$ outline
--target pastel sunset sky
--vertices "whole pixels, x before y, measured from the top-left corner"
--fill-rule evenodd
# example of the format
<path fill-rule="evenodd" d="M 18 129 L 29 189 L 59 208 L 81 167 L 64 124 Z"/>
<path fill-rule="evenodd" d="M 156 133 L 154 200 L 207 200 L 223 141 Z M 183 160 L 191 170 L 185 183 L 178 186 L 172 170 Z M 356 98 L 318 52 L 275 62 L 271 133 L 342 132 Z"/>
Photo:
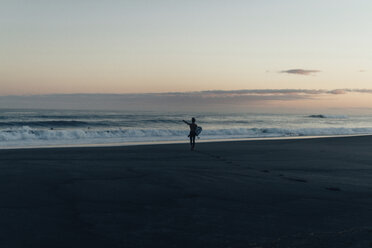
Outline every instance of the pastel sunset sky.
<path fill-rule="evenodd" d="M 297 107 L 309 108 L 332 107 L 368 108 L 372 103 L 371 87 L 372 79 L 372 1 L 364 0 L 298 0 L 252 0 L 220 1 L 216 0 L 182 1 L 131 1 L 69 0 L 61 1 L 39 0 L 2 0 L 0 11 L 0 96 L 19 95 L 63 94 L 135 94 L 177 92 L 202 92 L 214 90 L 224 91 L 224 97 L 213 96 L 213 99 L 234 98 L 237 94 L 229 92 L 245 90 L 272 90 L 289 89 L 333 91 L 333 93 L 310 94 L 274 92 L 271 96 L 281 95 L 283 99 L 269 99 L 278 106 L 289 106 L 295 102 Z M 247 92 L 251 96 L 266 97 L 268 93 Z M 12 107 L 2 99 L 3 106 Z M 302 96 L 294 100 L 290 98 L 294 95 Z"/>

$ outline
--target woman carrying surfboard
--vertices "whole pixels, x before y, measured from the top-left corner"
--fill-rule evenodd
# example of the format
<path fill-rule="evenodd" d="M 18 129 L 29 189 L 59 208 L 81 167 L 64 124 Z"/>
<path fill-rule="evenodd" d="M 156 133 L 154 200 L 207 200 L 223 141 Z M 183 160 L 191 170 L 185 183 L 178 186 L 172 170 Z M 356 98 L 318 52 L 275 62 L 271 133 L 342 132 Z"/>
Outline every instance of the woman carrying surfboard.
<path fill-rule="evenodd" d="M 199 135 L 202 129 L 201 128 L 200 126 L 199 128 L 195 122 L 196 121 L 194 117 L 192 119 L 192 122 L 190 123 L 184 120 L 182 121 L 191 127 L 190 128 L 190 132 L 188 136 L 190 139 L 191 150 L 194 150 L 195 144 L 195 137 Z"/>

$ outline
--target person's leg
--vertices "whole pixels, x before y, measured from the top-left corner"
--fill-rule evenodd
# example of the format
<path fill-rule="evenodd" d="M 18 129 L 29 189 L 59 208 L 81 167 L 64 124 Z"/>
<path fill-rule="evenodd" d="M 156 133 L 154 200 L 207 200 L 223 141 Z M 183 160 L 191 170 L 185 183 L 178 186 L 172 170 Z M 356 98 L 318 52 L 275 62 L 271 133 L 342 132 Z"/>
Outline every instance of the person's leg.
<path fill-rule="evenodd" d="M 189 138 L 190 136 L 190 144 L 192 150 L 193 148 L 193 142 L 192 137 L 194 137 L 190 135 Z"/>
<path fill-rule="evenodd" d="M 195 145 L 195 136 L 192 136 L 192 149 L 194 149 Z"/>

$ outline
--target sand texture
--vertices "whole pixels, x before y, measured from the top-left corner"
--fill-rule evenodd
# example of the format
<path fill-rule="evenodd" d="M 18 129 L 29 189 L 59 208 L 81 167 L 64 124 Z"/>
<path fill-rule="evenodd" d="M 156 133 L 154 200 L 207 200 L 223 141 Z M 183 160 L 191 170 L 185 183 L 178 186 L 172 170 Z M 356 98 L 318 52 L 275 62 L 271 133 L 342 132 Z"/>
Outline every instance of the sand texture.
<path fill-rule="evenodd" d="M 27 247 L 90 247 L 166 247 L 266 247 L 337 248 L 372 247 L 372 136 L 359 137 L 291 140 L 228 142 L 197 144 L 196 151 L 190 152 L 188 144 L 119 147 L 0 150 L 0 248 Z"/>

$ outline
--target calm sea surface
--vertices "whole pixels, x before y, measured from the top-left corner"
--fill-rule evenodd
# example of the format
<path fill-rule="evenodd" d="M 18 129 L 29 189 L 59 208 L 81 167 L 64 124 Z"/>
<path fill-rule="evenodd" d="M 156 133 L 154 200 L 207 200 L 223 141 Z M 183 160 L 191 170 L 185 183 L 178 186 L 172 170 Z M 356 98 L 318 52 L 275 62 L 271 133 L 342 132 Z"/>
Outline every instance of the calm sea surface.
<path fill-rule="evenodd" d="M 189 120 L 194 116 L 197 120 L 197 124 L 203 127 L 203 131 L 200 136 L 200 140 L 250 138 L 304 136 L 339 135 L 364 134 L 372 134 L 372 116 L 349 116 L 318 114 L 311 115 L 291 114 L 267 114 L 231 113 L 227 114 L 205 113 L 175 113 L 100 111 L 43 110 L 0 110 L 0 148 L 64 145 L 125 143 L 140 142 L 173 141 L 187 140 L 188 126 L 183 123 L 183 119 Z"/>

